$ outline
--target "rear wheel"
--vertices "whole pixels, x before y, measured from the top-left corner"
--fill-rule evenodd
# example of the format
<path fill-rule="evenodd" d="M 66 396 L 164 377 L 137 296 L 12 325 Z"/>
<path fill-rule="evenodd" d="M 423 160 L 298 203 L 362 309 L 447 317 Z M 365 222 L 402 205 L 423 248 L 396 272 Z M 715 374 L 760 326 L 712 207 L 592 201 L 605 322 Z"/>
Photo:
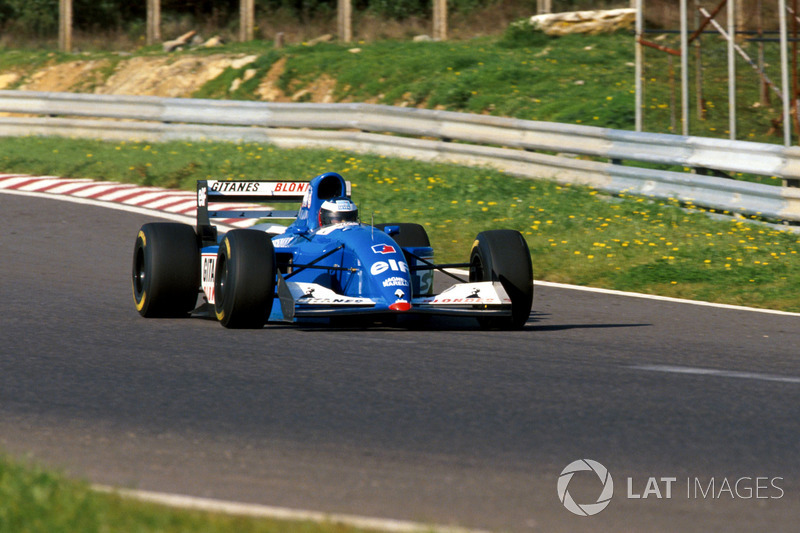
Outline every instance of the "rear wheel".
<path fill-rule="evenodd" d="M 485 318 L 479 319 L 481 326 L 488 328 L 519 329 L 524 326 L 530 314 L 533 297 L 533 279 L 530 253 L 527 243 L 518 231 L 510 230 L 491 230 L 478 233 L 470 255 L 470 281 L 499 281 L 512 301 L 511 317 Z"/>
<path fill-rule="evenodd" d="M 276 277 L 275 254 L 270 236 L 263 232 L 252 230 L 232 230 L 226 234 L 220 245 L 217 258 L 215 276 L 215 315 L 222 325 L 228 328 L 248 328 L 255 329 L 263 327 L 267 320 L 273 304 Z"/>
<path fill-rule="evenodd" d="M 176 223 L 149 223 L 142 226 L 137 236 L 133 254 L 132 277 L 132 287 L 135 306 L 140 315 L 147 317 L 184 317 L 195 307 L 200 285 L 200 256 L 197 237 L 193 228 L 189 225 Z"/>

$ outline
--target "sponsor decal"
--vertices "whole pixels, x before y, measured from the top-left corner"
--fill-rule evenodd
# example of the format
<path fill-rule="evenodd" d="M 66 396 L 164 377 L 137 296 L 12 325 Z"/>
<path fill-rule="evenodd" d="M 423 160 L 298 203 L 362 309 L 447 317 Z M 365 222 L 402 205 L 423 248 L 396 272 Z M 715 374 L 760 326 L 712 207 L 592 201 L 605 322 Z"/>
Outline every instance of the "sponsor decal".
<path fill-rule="evenodd" d="M 387 278 L 383 282 L 383 287 L 395 287 L 393 286 L 402 287 L 408 287 L 409 283 L 406 279 L 402 277 L 395 276 Z"/>
<path fill-rule="evenodd" d="M 297 304 L 316 305 L 365 305 L 374 303 L 372 300 L 364 298 L 351 298 L 347 297 L 337 298 L 316 298 L 305 296 L 297 300 Z"/>
<path fill-rule="evenodd" d="M 403 261 L 397 261 L 393 259 L 389 259 L 388 262 L 384 261 L 380 261 L 376 262 L 371 266 L 370 271 L 371 275 L 379 275 L 389 270 L 402 272 L 407 274 L 408 270 L 408 265 Z"/>
<path fill-rule="evenodd" d="M 371 247 L 372 251 L 377 254 L 388 254 L 395 253 L 396 251 L 395 247 L 387 244 L 378 244 Z"/>
<path fill-rule="evenodd" d="M 298 298 L 298 301 L 306 299 L 314 299 L 313 294 L 316 288 L 310 287 L 305 290 L 305 292 L 302 296 Z"/>
<path fill-rule="evenodd" d="M 494 298 L 475 298 L 471 297 L 457 298 L 428 297 L 420 300 L 421 303 L 432 304 L 479 304 L 483 305 L 492 304 L 497 304 L 502 303 Z M 510 299 L 509 301 L 505 303 L 510 303 Z"/>
<path fill-rule="evenodd" d="M 202 187 L 198 189 L 197 194 L 197 203 L 198 207 L 202 207 L 206 206 L 207 198 L 207 191 L 206 187 Z"/>
<path fill-rule="evenodd" d="M 273 246 L 279 248 L 287 247 L 291 244 L 295 237 L 282 237 L 280 238 L 272 239 Z"/>
<path fill-rule="evenodd" d="M 209 303 L 215 303 L 215 279 L 216 255 L 204 255 L 202 257 L 201 273 L 202 271 L 201 283 L 202 289 Z"/>
<path fill-rule="evenodd" d="M 221 193 L 230 193 L 276 195 L 291 195 L 296 196 L 310 191 L 310 184 L 306 182 L 274 182 L 252 181 L 208 181 L 210 192 Z"/>
<path fill-rule="evenodd" d="M 219 192 L 259 192 L 260 182 L 239 182 L 217 181 L 211 183 L 210 191 Z"/>
<path fill-rule="evenodd" d="M 305 182 L 279 182 L 275 184 L 273 192 L 278 193 L 302 193 L 309 189 L 310 184 Z"/>

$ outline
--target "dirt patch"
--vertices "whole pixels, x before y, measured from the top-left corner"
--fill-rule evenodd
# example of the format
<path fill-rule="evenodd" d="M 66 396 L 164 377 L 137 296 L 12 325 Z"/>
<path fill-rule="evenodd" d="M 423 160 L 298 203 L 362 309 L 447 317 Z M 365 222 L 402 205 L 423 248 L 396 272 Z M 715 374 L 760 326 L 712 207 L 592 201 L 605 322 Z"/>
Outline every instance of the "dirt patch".
<path fill-rule="evenodd" d="M 36 72 L 30 76 L 29 80 L 20 86 L 19 90 L 63 92 L 67 91 L 78 92 L 85 92 L 103 81 L 101 69 L 108 67 L 110 61 L 104 60 L 90 60 L 88 61 L 75 61 L 48 66 Z"/>
<path fill-rule="evenodd" d="M 221 55 L 168 58 L 158 58 L 136 57 L 120 63 L 115 71 L 103 85 L 93 91 L 98 94 L 122 94 L 170 97 L 189 97 L 206 83 L 216 78 L 226 69 L 242 59 L 242 56 Z"/>
<path fill-rule="evenodd" d="M 263 78 L 256 91 L 258 96 L 261 100 L 279 102 L 287 102 L 292 100 L 278 87 L 278 82 L 285 71 L 287 57 L 282 57 L 272 65 L 267 73 Z"/>
<path fill-rule="evenodd" d="M 13 73 L 4 73 L 0 74 L 0 90 L 6 89 L 14 84 L 21 79 L 21 74 L 11 72 Z"/>
<path fill-rule="evenodd" d="M 337 81 L 327 74 L 323 74 L 306 87 L 294 93 L 291 98 L 292 101 L 297 102 L 330 103 L 334 102 L 333 94 Z"/>

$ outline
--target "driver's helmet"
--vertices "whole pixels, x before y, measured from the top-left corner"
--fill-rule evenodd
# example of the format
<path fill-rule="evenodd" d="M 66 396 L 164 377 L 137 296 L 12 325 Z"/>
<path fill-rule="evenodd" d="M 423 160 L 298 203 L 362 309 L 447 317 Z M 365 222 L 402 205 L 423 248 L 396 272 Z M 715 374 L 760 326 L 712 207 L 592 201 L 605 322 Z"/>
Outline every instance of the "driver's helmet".
<path fill-rule="evenodd" d="M 346 222 L 357 222 L 358 218 L 358 207 L 348 197 L 336 197 L 323 202 L 319 212 L 319 225 L 324 226 Z"/>

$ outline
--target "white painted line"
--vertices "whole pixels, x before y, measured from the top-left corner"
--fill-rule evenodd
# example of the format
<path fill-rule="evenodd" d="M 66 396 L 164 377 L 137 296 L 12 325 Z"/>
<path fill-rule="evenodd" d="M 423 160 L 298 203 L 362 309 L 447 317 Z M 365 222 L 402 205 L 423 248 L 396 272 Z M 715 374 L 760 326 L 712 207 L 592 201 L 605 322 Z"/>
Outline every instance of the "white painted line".
<path fill-rule="evenodd" d="M 786 316 L 800 317 L 800 313 L 791 312 L 726 304 L 684 299 L 662 296 L 629 292 L 591 287 L 570 285 L 558 283 L 537 280 L 533 284 L 545 287 L 550 287 L 581 291 L 612 295 L 645 299 L 667 302 L 711 307 L 723 309 L 754 312 Z"/>
<path fill-rule="evenodd" d="M 92 485 L 93 490 L 105 493 L 117 494 L 121 497 L 178 508 L 233 515 L 283 520 L 341 524 L 359 528 L 398 533 L 417 533 L 426 532 L 449 533 L 487 533 L 480 530 L 473 530 L 450 526 L 443 526 L 398 520 L 376 518 L 344 514 L 328 514 L 320 512 L 254 504 L 248 504 L 182 495 L 111 487 L 100 485 Z"/>
<path fill-rule="evenodd" d="M 701 376 L 708 376 L 763 381 L 796 384 L 800 384 L 800 377 L 784 376 L 751 372 L 711 369 L 706 368 L 688 367 L 668 365 L 634 365 L 629 368 L 646 371 Z"/>

